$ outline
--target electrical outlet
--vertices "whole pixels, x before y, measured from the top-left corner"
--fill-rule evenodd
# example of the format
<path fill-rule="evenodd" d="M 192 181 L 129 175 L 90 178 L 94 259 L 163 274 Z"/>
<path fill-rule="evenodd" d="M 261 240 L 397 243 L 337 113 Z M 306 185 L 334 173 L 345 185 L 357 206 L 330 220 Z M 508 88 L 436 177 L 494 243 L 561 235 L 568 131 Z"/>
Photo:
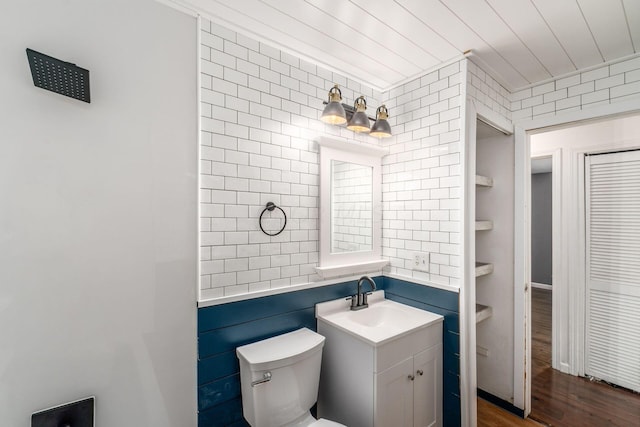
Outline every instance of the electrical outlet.
<path fill-rule="evenodd" d="M 429 272 L 429 253 L 423 253 L 417 252 L 413 254 L 413 270 L 427 272 Z"/>

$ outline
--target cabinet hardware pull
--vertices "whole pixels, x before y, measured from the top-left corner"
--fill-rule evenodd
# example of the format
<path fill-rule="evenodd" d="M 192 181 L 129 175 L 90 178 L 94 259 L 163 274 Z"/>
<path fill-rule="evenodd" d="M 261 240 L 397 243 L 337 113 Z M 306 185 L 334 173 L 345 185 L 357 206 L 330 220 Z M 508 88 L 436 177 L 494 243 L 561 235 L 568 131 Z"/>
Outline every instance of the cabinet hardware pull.
<path fill-rule="evenodd" d="M 417 374 L 420 376 L 421 376 L 425 373 L 421 370 L 417 370 Z"/>
<path fill-rule="evenodd" d="M 408 375 L 408 379 L 412 381 L 414 381 L 415 377 L 412 375 Z"/>

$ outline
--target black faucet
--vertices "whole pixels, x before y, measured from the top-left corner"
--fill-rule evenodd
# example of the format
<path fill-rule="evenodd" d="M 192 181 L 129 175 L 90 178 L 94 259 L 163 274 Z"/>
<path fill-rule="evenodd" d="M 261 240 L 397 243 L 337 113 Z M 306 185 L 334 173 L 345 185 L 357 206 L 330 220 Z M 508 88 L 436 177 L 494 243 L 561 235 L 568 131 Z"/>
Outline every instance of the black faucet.
<path fill-rule="evenodd" d="M 374 281 L 370 277 L 366 276 L 362 276 L 357 283 L 357 294 L 347 298 L 347 300 L 351 300 L 351 310 L 358 310 L 363 309 L 368 307 L 367 297 L 374 291 L 376 290 L 376 285 Z M 362 281 L 367 281 L 371 287 L 371 292 L 366 293 L 362 292 Z"/>

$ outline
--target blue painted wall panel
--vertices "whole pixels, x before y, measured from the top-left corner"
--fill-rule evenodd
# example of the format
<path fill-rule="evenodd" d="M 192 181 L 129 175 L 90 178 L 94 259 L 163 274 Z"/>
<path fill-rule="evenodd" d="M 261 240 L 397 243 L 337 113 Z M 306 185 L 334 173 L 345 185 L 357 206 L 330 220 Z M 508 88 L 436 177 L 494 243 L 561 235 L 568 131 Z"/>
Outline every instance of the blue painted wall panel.
<path fill-rule="evenodd" d="M 199 333 L 255 320 L 315 306 L 317 303 L 331 300 L 356 293 L 356 281 L 345 282 L 345 283 L 264 297 L 199 309 L 198 324 Z M 382 287 L 383 277 L 374 277 L 377 286 Z"/>
<path fill-rule="evenodd" d="M 211 356 L 223 352 L 234 350 L 239 346 L 257 341 L 304 327 L 316 330 L 315 311 L 315 307 L 309 307 L 304 309 L 263 318 L 258 318 L 252 321 L 205 332 L 199 335 L 199 354 L 201 358 Z"/>
<path fill-rule="evenodd" d="M 385 292 L 396 294 L 434 306 L 439 307 L 454 312 L 459 312 L 459 306 L 458 293 L 443 290 L 436 288 L 421 285 L 393 278 L 384 277 L 384 286 Z"/>
<path fill-rule="evenodd" d="M 241 398 L 239 397 L 205 411 L 200 411 L 198 415 L 198 427 L 227 427 L 244 421 L 242 413 L 242 405 Z"/>
<path fill-rule="evenodd" d="M 456 375 L 459 375 L 460 371 L 459 354 L 448 351 L 448 349 L 443 349 L 444 358 L 443 361 L 443 372 L 450 372 Z"/>
<path fill-rule="evenodd" d="M 241 397 L 240 380 L 239 372 L 198 387 L 198 410 L 200 411 L 208 409 L 230 400 Z"/>
<path fill-rule="evenodd" d="M 220 353 L 210 357 L 199 357 L 198 366 L 198 384 L 201 385 L 208 383 L 220 378 L 231 375 L 236 372 L 239 372 L 239 365 L 235 350 Z"/>
<path fill-rule="evenodd" d="M 344 283 L 198 309 L 199 352 L 198 371 L 198 393 L 199 427 L 244 427 L 248 425 L 242 415 L 238 362 L 235 353 L 235 347 L 305 327 L 316 331 L 315 304 L 352 295 L 356 289 L 355 280 Z M 445 317 L 443 326 L 444 390 L 444 425 L 456 427 L 460 425 L 459 376 L 459 335 L 458 294 L 391 278 L 375 277 L 378 289 L 384 289 L 389 299 L 441 314 Z"/>

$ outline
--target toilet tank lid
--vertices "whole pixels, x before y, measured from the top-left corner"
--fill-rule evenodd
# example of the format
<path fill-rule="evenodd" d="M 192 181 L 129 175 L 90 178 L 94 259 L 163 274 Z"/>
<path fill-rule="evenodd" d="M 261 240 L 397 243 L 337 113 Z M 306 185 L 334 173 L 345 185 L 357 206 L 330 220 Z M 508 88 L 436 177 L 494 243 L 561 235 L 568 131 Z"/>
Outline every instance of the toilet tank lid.
<path fill-rule="evenodd" d="M 272 369 L 294 363 L 321 349 L 325 340 L 324 336 L 318 334 L 306 328 L 301 329 L 249 344 L 239 347 L 236 350 L 238 357 L 250 364 L 252 370 L 259 370 Z"/>

